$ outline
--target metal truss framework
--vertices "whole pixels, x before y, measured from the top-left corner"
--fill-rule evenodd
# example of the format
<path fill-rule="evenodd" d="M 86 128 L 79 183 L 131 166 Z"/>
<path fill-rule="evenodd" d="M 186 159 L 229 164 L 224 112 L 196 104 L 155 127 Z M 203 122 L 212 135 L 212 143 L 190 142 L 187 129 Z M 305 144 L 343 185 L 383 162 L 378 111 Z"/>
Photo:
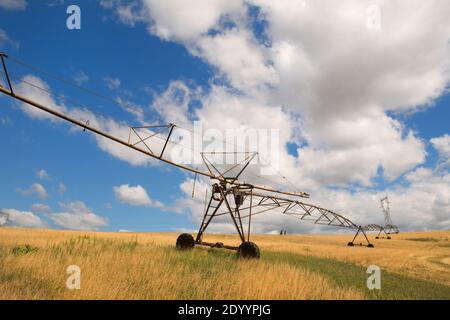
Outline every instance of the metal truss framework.
<path fill-rule="evenodd" d="M 250 153 L 240 162 L 227 171 L 218 170 L 212 161 L 208 160 L 206 152 L 201 154 L 208 171 L 203 171 L 175 162 L 163 157 L 174 128 L 175 124 L 168 124 L 160 126 L 130 127 L 128 142 L 122 139 L 92 126 L 88 122 L 83 122 L 14 92 L 5 63 L 6 54 L 0 52 L 0 59 L 7 82 L 8 88 L 0 86 L 0 92 L 14 99 L 64 120 L 83 129 L 113 141 L 150 157 L 179 168 L 180 169 L 212 179 L 212 192 L 201 223 L 196 239 L 192 239 L 192 246 L 195 244 L 232 249 L 238 249 L 237 247 L 225 245 L 221 243 L 211 243 L 203 241 L 203 235 L 213 219 L 218 219 L 222 216 L 229 216 L 243 244 L 250 243 L 251 225 L 252 217 L 273 210 L 295 217 L 302 221 L 308 221 L 317 225 L 324 225 L 349 229 L 357 231 L 355 237 L 347 244 L 353 246 L 357 235 L 362 234 L 365 238 L 369 247 L 373 247 L 366 235 L 365 231 L 370 231 L 372 228 L 359 226 L 347 218 L 333 211 L 299 200 L 303 198 L 309 198 L 309 194 L 305 192 L 292 192 L 279 190 L 269 187 L 241 182 L 237 180 L 256 155 L 256 153 Z M 160 129 L 169 131 L 164 141 L 164 145 L 161 152 L 157 152 L 147 143 L 149 139 L 155 137 Z M 230 177 L 232 169 L 237 169 L 239 165 L 244 166 L 235 174 Z M 137 143 L 131 140 L 137 137 Z M 382 230 L 386 232 L 386 226 Z M 142 132 L 146 132 L 146 137 Z"/>
<path fill-rule="evenodd" d="M 333 211 L 311 204 L 301 201 L 280 196 L 276 194 L 263 194 L 254 190 L 253 185 L 244 185 L 236 186 L 217 183 L 213 185 L 212 192 L 205 210 L 201 224 L 195 240 L 196 244 L 214 247 L 221 247 L 231 249 L 237 249 L 237 247 L 227 246 L 222 243 L 212 243 L 203 241 L 203 235 L 213 219 L 217 219 L 222 216 L 230 216 L 231 219 L 242 242 L 250 242 L 251 222 L 253 216 L 273 210 L 288 215 L 296 217 L 302 221 L 308 221 L 318 225 L 323 225 L 343 228 L 357 230 L 356 234 L 353 239 L 348 245 L 353 246 L 355 240 L 359 234 L 363 235 L 369 247 L 373 247 L 365 232 L 368 228 L 359 226 L 347 218 Z"/>
<path fill-rule="evenodd" d="M 390 235 L 393 234 L 398 234 L 399 230 L 397 226 L 393 225 L 382 226 L 380 225 L 374 224 L 370 224 L 365 226 L 362 228 L 366 231 L 378 231 L 378 235 L 374 238 L 378 239 L 382 238 L 391 239 Z"/>
<path fill-rule="evenodd" d="M 166 125 L 142 126 L 138 126 L 130 127 L 128 141 L 128 145 L 135 147 L 141 145 L 145 146 L 146 150 L 150 153 L 156 156 L 160 159 L 163 157 L 166 148 L 170 140 L 170 138 L 175 127 L 175 124 L 168 124 Z M 149 144 L 146 142 L 153 138 L 158 137 L 163 130 L 168 130 L 167 137 L 163 138 L 164 142 L 163 148 L 159 154 L 156 154 L 156 151 L 153 151 Z M 137 138 L 137 142 L 132 142 L 133 137 Z M 146 133 L 140 132 L 141 129 L 147 131 Z M 146 135 L 144 138 L 144 133 Z"/>
<path fill-rule="evenodd" d="M 376 224 L 370 224 L 363 227 L 364 231 L 379 231 L 375 238 L 378 239 L 382 238 L 391 239 L 390 234 L 397 234 L 400 232 L 397 226 L 393 224 L 390 215 L 390 204 L 387 196 L 380 200 L 381 206 L 384 216 L 385 220 L 385 224 L 384 226 Z"/>

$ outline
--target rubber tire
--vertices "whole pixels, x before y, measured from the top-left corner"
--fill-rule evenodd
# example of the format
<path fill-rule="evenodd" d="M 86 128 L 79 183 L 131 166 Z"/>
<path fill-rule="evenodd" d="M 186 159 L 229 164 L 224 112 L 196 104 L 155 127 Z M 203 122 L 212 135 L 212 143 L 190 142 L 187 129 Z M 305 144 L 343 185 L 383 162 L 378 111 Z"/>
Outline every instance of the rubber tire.
<path fill-rule="evenodd" d="M 354 243 L 352 242 L 350 242 L 346 245 L 350 246 L 354 246 Z"/>
<path fill-rule="evenodd" d="M 367 247 L 372 248 L 374 248 L 374 245 L 370 243 L 370 244 L 367 245 Z"/>
<path fill-rule="evenodd" d="M 386 238 L 390 240 L 392 238 L 389 236 Z"/>
<path fill-rule="evenodd" d="M 375 239 L 379 239 L 378 235 L 376 238 L 375 236 Z"/>
<path fill-rule="evenodd" d="M 258 246 L 254 243 L 252 242 L 244 242 L 239 246 L 238 251 L 238 256 L 241 258 L 252 259 L 252 258 L 256 259 L 260 258 L 260 250 Z"/>
<path fill-rule="evenodd" d="M 177 239 L 176 244 L 177 249 L 182 250 L 189 250 L 193 248 L 195 244 L 195 241 L 192 235 L 187 233 L 183 233 L 182 235 L 181 233 Z"/>

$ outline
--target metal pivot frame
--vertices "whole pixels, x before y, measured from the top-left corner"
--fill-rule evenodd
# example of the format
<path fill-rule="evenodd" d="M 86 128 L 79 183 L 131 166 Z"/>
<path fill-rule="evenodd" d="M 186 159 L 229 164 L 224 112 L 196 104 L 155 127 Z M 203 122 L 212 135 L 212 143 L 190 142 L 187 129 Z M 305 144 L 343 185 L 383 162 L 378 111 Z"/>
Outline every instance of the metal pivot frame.
<path fill-rule="evenodd" d="M 364 237 L 367 242 L 367 246 L 369 247 L 373 247 L 373 245 L 368 238 L 365 232 L 363 227 L 361 226 L 359 226 L 355 235 L 351 242 L 348 243 L 349 246 L 353 246 L 355 245 L 355 241 L 359 234 L 361 233 Z M 362 243 L 359 244 L 362 245 Z"/>
<path fill-rule="evenodd" d="M 355 224 L 350 220 L 330 210 L 326 209 L 310 204 L 274 195 L 266 195 L 255 192 L 251 186 L 247 187 L 230 187 L 227 189 L 226 184 L 214 184 L 212 188 L 212 193 L 205 211 L 195 242 L 196 244 L 230 249 L 237 249 L 237 247 L 224 245 L 223 243 L 212 243 L 203 241 L 203 236 L 207 228 L 214 219 L 223 216 L 230 216 L 236 230 L 241 241 L 245 242 L 250 240 L 251 228 L 251 220 L 253 216 L 274 210 L 286 215 L 295 216 L 304 221 L 309 221 L 318 225 L 325 225 L 357 230 L 353 240 L 348 244 L 353 246 L 358 235 L 362 234 L 367 242 L 367 247 L 374 247 L 368 238 L 365 231 L 381 230 L 379 225 L 371 225 L 363 227 Z M 227 197 L 227 195 L 233 195 L 235 200 L 234 207 L 232 202 Z M 248 228 L 246 233 L 244 226 L 245 219 L 248 219 Z M 248 213 L 243 215 L 242 211 L 247 211 Z M 238 202 L 236 196 L 241 197 Z"/>
<path fill-rule="evenodd" d="M 217 168 L 212 161 L 207 158 L 207 155 L 215 155 L 219 154 L 223 155 L 230 154 L 240 154 L 237 152 L 209 152 L 211 153 L 202 152 L 201 155 L 203 161 L 207 169 L 211 175 L 219 175 L 222 179 L 227 180 L 231 183 L 237 181 L 240 176 L 254 159 L 258 153 L 256 152 L 241 152 L 246 155 L 246 157 L 226 170 L 222 171 Z M 231 172 L 238 167 L 242 164 L 242 168 L 233 177 L 229 178 L 226 175 Z"/>
<path fill-rule="evenodd" d="M 398 227 L 394 226 L 383 226 L 376 224 L 370 224 L 363 227 L 362 228 L 363 230 L 367 232 L 374 231 L 378 231 L 378 233 L 375 238 L 376 239 L 382 239 L 387 238 L 385 239 L 390 239 L 390 237 L 389 235 L 393 232 L 391 231 L 396 229 L 393 229 Z M 382 232 L 385 235 L 383 236 L 382 237 Z"/>
<path fill-rule="evenodd" d="M 397 226 L 395 225 L 388 225 L 384 227 L 388 235 L 389 234 L 398 234 L 400 232 Z"/>
<path fill-rule="evenodd" d="M 363 228 L 357 225 L 350 220 L 330 210 L 298 200 L 304 198 L 309 198 L 309 194 L 305 192 L 293 192 L 278 190 L 270 187 L 242 182 L 238 180 L 240 176 L 256 155 L 256 153 L 248 153 L 244 160 L 223 172 L 217 169 L 212 162 L 207 159 L 206 154 L 202 152 L 202 157 L 208 170 L 202 171 L 183 164 L 172 161 L 163 156 L 175 126 L 171 124 L 160 126 L 138 127 L 131 127 L 128 141 L 94 126 L 86 118 L 82 121 L 22 95 L 14 92 L 5 62 L 6 54 L 0 52 L 1 61 L 9 88 L 0 86 L 1 93 L 29 106 L 41 110 L 81 128 L 85 131 L 92 133 L 115 142 L 147 156 L 186 171 L 199 175 L 210 178 L 214 181 L 211 197 L 203 218 L 195 243 L 212 246 L 220 246 L 231 249 L 236 249 L 236 247 L 207 243 L 202 241 L 202 236 L 212 220 L 222 215 L 229 215 L 242 242 L 249 241 L 250 237 L 252 216 L 272 210 L 282 210 L 283 214 L 298 216 L 300 220 L 309 221 L 315 224 L 347 228 L 358 230 L 352 243 L 361 231 L 369 243 Z M 158 127 L 170 129 L 161 152 L 157 155 L 147 142 L 147 140 L 157 135 L 151 130 L 150 136 L 144 137 L 139 133 L 139 129 L 154 129 Z M 131 133 L 139 139 L 137 143 L 131 143 Z M 247 232 L 245 232 L 243 220 L 248 218 Z M 234 176 L 229 177 L 232 170 L 238 171 Z M 238 170 L 238 165 L 243 165 L 242 169 Z M 234 197 L 234 204 L 229 198 Z M 218 212 L 221 207 L 224 212 Z M 247 209 L 249 213 L 243 214 Z"/>
<path fill-rule="evenodd" d="M 377 235 L 377 238 L 379 238 L 381 233 L 384 232 L 384 234 L 388 235 L 386 233 L 386 232 L 383 227 L 381 227 Z"/>
<path fill-rule="evenodd" d="M 215 243 L 207 242 L 203 241 L 203 235 L 213 219 L 223 215 L 229 215 L 237 232 L 241 242 L 250 242 L 252 205 L 248 208 L 250 213 L 244 217 L 241 215 L 240 206 L 248 196 L 243 194 L 239 190 L 243 188 L 236 189 L 232 188 L 227 189 L 226 184 L 219 184 L 217 183 L 212 186 L 212 192 L 201 223 L 195 242 L 197 244 L 211 247 L 224 248 L 233 250 L 237 250 L 238 247 L 223 244 L 219 242 Z M 248 217 L 247 230 L 245 228 L 243 220 Z M 234 197 L 234 204 L 229 200 L 229 195 Z M 224 207 L 224 211 L 219 213 L 220 207 Z M 250 201 L 253 199 L 250 191 Z"/>
<path fill-rule="evenodd" d="M 136 148 L 138 145 L 144 145 L 149 153 L 156 156 L 160 159 L 162 159 L 166 148 L 169 142 L 174 129 L 175 125 L 171 123 L 167 125 L 143 126 L 138 126 L 130 127 L 129 135 L 128 140 L 128 144 Z M 167 135 L 164 139 L 164 144 L 162 150 L 158 155 L 152 150 L 147 142 L 152 138 L 156 137 L 161 133 L 157 130 L 163 130 L 168 129 L 169 131 Z M 138 129 L 153 130 L 144 139 L 141 132 L 140 134 Z M 137 137 L 138 141 L 133 143 L 132 142 L 132 136 Z"/>

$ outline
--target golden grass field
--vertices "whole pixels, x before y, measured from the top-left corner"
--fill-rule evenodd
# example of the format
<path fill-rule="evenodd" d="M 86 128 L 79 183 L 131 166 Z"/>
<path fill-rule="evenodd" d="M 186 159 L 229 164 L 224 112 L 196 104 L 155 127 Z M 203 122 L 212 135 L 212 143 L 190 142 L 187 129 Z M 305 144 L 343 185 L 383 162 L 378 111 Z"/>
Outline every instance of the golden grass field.
<path fill-rule="evenodd" d="M 176 233 L 108 233 L 6 228 L 0 228 L 0 299 L 423 299 L 450 299 L 450 231 L 402 233 L 390 240 L 384 239 L 374 240 L 375 248 L 359 247 L 347 247 L 346 243 L 352 238 L 352 234 L 338 235 L 254 235 L 252 239 L 262 249 L 261 260 L 238 260 L 235 253 L 224 249 L 197 248 L 188 252 L 175 250 Z M 382 271 L 382 290 L 368 290 L 366 286 L 366 268 L 372 264 L 378 265 Z M 66 286 L 66 268 L 70 265 L 78 265 L 81 269 L 81 290 L 68 290 Z M 205 235 L 204 241 L 217 241 L 238 245 L 237 235 Z"/>

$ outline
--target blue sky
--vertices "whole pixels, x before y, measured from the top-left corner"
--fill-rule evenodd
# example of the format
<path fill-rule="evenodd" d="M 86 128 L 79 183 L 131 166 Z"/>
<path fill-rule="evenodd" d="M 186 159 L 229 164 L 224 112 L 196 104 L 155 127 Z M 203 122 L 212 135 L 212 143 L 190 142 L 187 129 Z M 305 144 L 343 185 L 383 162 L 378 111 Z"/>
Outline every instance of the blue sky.
<path fill-rule="evenodd" d="M 59 201 L 82 201 L 97 214 L 107 217 L 109 221 L 104 230 L 115 231 L 122 229 L 137 231 L 170 231 L 183 228 L 191 229 L 195 226 L 187 215 L 164 212 L 154 208 L 130 207 L 115 200 L 112 187 L 120 184 L 142 185 L 152 196 L 164 202 L 170 202 L 180 193 L 179 182 L 183 174 L 177 170 L 168 171 L 157 168 L 132 166 L 99 150 L 88 135 L 71 134 L 64 125 L 51 125 L 31 119 L 19 111 L 9 99 L 1 98 L 1 119 L 8 119 L 0 127 L 3 154 L 1 158 L 2 176 L 0 187 L 0 197 L 1 207 L 30 211 L 32 204 L 43 202 L 36 196 L 25 196 L 17 192 L 16 187 L 25 189 L 35 182 L 41 183 L 49 192 L 50 198 L 44 202 L 57 210 Z M 21 43 L 17 48 L 7 43 L 1 48 L 11 55 L 41 68 L 53 74 L 72 80 L 79 72 L 84 72 L 90 77 L 86 86 L 113 98 L 117 94 L 109 90 L 103 81 L 103 77 L 118 77 L 121 81 L 121 89 L 133 92 L 133 102 L 141 104 L 151 104 L 152 96 L 145 88 L 161 92 L 172 79 L 191 79 L 199 84 L 207 85 L 211 70 L 205 63 L 189 55 L 182 46 L 150 36 L 144 28 L 129 28 L 112 20 L 109 13 L 102 10 L 94 0 L 82 4 L 82 30 L 69 31 L 66 27 L 66 6 L 49 7 L 38 1 L 28 3 L 27 11 L 0 11 L 0 27 L 15 41 Z M 99 113 L 123 118 L 116 105 L 88 95 L 81 94 L 71 97 L 97 109 Z M 28 71 L 9 62 L 11 75 L 19 77 Z M 43 168 L 48 172 L 50 179 L 40 180 L 35 173 Z M 59 195 L 57 189 L 60 182 L 68 188 L 64 195 Z M 62 85 L 66 91 L 71 89 Z"/>
<path fill-rule="evenodd" d="M 68 4 L 63 1 L 27 1 L 26 9 L 13 9 L 0 5 L 0 29 L 7 37 L 0 37 L 0 48 L 13 57 L 73 81 L 83 75 L 88 78 L 80 84 L 113 99 L 120 97 L 144 109 L 146 119 L 165 121 L 164 117 L 151 108 L 156 97 L 162 96 L 173 81 L 182 81 L 189 88 L 200 88 L 204 99 L 215 97 L 213 92 L 219 87 L 238 89 L 258 104 L 262 101 L 259 84 L 250 88 L 252 78 L 234 82 L 236 71 L 224 60 L 216 60 L 203 51 L 194 49 L 197 40 L 199 49 L 204 40 L 217 39 L 212 32 L 193 38 L 188 38 L 170 23 L 165 25 L 172 33 L 165 37 L 159 21 L 176 20 L 177 16 L 156 16 L 158 10 L 149 4 L 145 19 L 138 15 L 144 11 L 132 6 L 133 20 L 126 22 L 120 15 L 119 7 L 126 7 L 128 2 L 112 1 L 112 6 L 100 5 L 98 1 L 75 1 L 82 9 L 82 30 L 68 30 L 66 26 L 66 9 Z M 33 212 L 51 227 L 58 227 L 48 215 L 33 211 L 33 204 L 47 204 L 53 213 L 64 212 L 64 204 L 81 201 L 97 215 L 107 219 L 107 223 L 99 230 L 167 231 L 196 229 L 196 222 L 187 209 L 177 213 L 151 206 L 139 206 L 123 203 L 116 198 L 113 188 L 121 185 L 142 186 L 151 198 L 171 206 L 178 199 L 187 197 L 179 187 L 189 176 L 175 168 L 133 165 L 101 150 L 91 135 L 70 131 L 68 125 L 43 120 L 39 121 L 24 113 L 10 98 L 0 97 L 1 172 L 0 191 L 0 208 L 12 208 L 22 212 Z M 422 141 L 427 156 L 421 159 L 420 152 L 412 152 L 411 163 L 398 168 L 391 164 L 388 149 L 379 164 L 394 172 L 392 178 L 356 172 L 353 180 L 345 181 L 331 173 L 316 179 L 311 172 L 299 172 L 300 181 L 310 181 L 322 200 L 331 202 L 343 191 L 348 198 L 354 192 L 362 192 L 361 200 L 371 192 L 398 192 L 398 203 L 407 202 L 406 195 L 414 191 L 400 189 L 412 182 L 404 180 L 407 174 L 417 174 L 417 168 L 434 169 L 441 156 L 429 140 L 449 134 L 450 96 L 448 90 L 424 105 L 421 97 L 409 106 L 410 112 L 402 108 L 383 109 L 382 114 L 402 124 L 398 146 L 406 145 L 405 137 L 412 130 L 417 141 Z M 81 104 L 100 114 L 132 124 L 137 122 L 132 116 L 110 101 L 91 96 L 8 60 L 9 71 L 16 80 L 30 74 L 40 77 L 49 85 L 53 92 L 66 95 L 66 106 L 75 107 Z M 256 5 L 247 10 L 246 17 L 251 22 L 242 26 L 236 17 L 236 23 L 226 26 L 218 24 L 210 29 L 224 35 L 233 30 L 245 39 L 252 38 L 250 48 L 264 52 L 277 45 L 277 31 L 265 29 L 276 25 L 277 21 L 268 21 L 272 16 L 267 12 L 266 20 L 258 20 L 261 14 Z M 323 146 L 323 138 L 315 145 L 316 132 L 309 131 L 303 139 L 286 141 L 287 153 L 300 158 Z M 307 118 L 315 115 L 303 106 L 309 100 L 284 98 L 282 89 L 280 95 L 275 95 L 283 108 L 291 107 Z M 44 199 L 35 194 L 20 191 L 27 190 L 34 182 L 44 186 L 49 196 Z M 349 148 L 330 144 L 324 152 L 336 154 Z M 119 80 L 121 84 L 114 88 L 108 88 L 106 78 Z M 35 173 L 44 169 L 50 177 L 41 178 Z M 57 187 L 62 183 L 67 188 L 63 194 Z M 273 69 L 280 68 L 274 55 Z M 213 110 L 215 106 L 202 106 L 203 110 Z M 345 201 L 336 205 L 341 209 L 345 207 Z M 378 99 L 382 105 L 384 99 L 389 100 L 389 96 Z M 271 226 L 276 229 L 278 225 L 275 221 Z M 237 47 L 235 55 L 241 54 Z M 293 127 L 302 127 L 294 122 Z"/>

